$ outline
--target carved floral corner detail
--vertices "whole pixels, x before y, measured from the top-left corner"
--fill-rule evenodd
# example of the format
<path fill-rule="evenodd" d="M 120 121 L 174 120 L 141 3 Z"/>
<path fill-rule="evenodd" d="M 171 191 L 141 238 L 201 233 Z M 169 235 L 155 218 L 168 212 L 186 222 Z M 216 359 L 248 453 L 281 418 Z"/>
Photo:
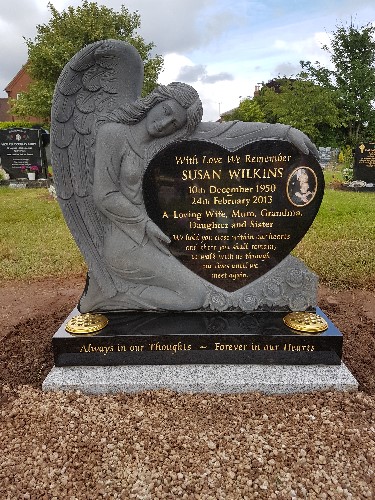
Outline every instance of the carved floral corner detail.
<path fill-rule="evenodd" d="M 231 297 L 224 291 L 222 292 L 209 288 L 208 294 L 205 302 L 204 307 L 213 311 L 223 311 L 233 306 L 233 302 Z"/>

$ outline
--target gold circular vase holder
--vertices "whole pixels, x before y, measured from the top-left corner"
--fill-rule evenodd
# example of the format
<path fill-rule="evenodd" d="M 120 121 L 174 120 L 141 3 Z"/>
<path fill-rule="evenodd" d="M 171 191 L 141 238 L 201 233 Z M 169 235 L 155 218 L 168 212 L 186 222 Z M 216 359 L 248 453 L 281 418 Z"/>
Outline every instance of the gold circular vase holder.
<path fill-rule="evenodd" d="M 85 314 L 78 315 L 70 319 L 65 326 L 65 330 L 70 333 L 77 335 L 86 335 L 95 333 L 103 329 L 108 323 L 108 319 L 104 315 L 100 314 L 85 313 Z"/>
<path fill-rule="evenodd" d="M 320 316 L 314 313 L 306 312 L 293 312 L 286 315 L 283 319 L 284 323 L 290 328 L 296 331 L 296 333 L 305 333 L 316 334 L 320 333 L 324 331 L 328 328 L 328 323 Z"/>

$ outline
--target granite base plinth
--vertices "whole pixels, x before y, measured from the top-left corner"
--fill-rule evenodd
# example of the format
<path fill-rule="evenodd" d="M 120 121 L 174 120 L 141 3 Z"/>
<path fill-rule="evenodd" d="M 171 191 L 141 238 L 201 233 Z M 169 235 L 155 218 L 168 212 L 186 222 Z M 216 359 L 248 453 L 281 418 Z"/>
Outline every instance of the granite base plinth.
<path fill-rule="evenodd" d="M 272 366 L 250 365 L 175 365 L 112 366 L 98 367 L 54 367 L 44 381 L 43 386 L 43 391 L 72 391 L 79 390 L 86 394 L 107 394 L 123 392 L 128 393 L 150 390 L 167 389 L 179 392 L 202 393 L 239 393 L 260 392 L 266 394 L 283 394 L 306 393 L 318 391 L 358 391 L 358 383 L 345 365 L 335 366 L 285 366 L 276 365 Z"/>
<path fill-rule="evenodd" d="M 282 320 L 285 313 L 259 313 L 249 314 L 234 312 L 217 313 L 203 312 L 170 313 L 138 312 L 116 313 L 106 314 L 109 321 L 107 326 L 97 334 L 87 335 L 73 335 L 65 331 L 66 321 L 60 328 L 53 338 L 54 360 L 57 367 L 70 366 L 170 365 L 201 365 L 205 364 L 236 365 L 254 364 L 273 365 L 340 365 L 342 352 L 342 334 L 321 310 L 317 309 L 317 313 L 325 318 L 329 326 L 327 330 L 317 334 L 299 333 L 287 327 Z M 75 309 L 68 319 L 80 313 Z"/>

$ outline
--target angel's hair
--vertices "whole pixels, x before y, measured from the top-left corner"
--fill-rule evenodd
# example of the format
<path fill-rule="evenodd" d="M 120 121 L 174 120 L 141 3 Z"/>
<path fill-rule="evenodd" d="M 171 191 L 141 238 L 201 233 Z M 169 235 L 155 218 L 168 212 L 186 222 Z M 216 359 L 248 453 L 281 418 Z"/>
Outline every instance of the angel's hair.
<path fill-rule="evenodd" d="M 187 120 L 186 129 L 188 133 L 192 132 L 200 122 L 202 118 L 203 112 L 202 104 L 198 94 L 194 88 L 186 84 L 179 82 L 174 82 L 166 86 L 160 85 L 144 98 L 140 98 L 133 103 L 128 103 L 113 111 L 107 116 L 107 120 L 120 123 L 133 124 L 140 122 L 155 105 L 166 100 L 173 99 L 177 101 L 187 112 Z"/>

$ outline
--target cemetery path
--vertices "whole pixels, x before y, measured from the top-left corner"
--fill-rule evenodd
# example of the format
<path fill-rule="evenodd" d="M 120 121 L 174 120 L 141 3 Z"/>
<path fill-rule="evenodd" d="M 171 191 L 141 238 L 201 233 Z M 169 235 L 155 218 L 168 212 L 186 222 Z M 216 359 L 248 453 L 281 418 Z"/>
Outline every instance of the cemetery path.
<path fill-rule="evenodd" d="M 158 391 L 110 396 L 85 396 L 79 393 L 43 393 L 39 387 L 52 365 L 51 336 L 75 305 L 84 285 L 82 277 L 68 280 L 43 280 L 26 284 L 6 283 L 0 286 L 1 301 L 0 334 L 0 498 L 12 500 L 20 498 L 39 499 L 69 498 L 78 500 L 176 498 L 214 500 L 307 498 L 362 499 L 375 497 L 375 483 L 373 469 L 375 458 L 374 422 L 375 406 L 375 293 L 362 290 L 335 291 L 321 285 L 319 293 L 319 304 L 344 334 L 344 361 L 361 384 L 359 393 L 332 392 L 281 396 L 265 396 L 258 394 L 216 395 L 194 394 L 177 394 L 170 391 Z"/>

